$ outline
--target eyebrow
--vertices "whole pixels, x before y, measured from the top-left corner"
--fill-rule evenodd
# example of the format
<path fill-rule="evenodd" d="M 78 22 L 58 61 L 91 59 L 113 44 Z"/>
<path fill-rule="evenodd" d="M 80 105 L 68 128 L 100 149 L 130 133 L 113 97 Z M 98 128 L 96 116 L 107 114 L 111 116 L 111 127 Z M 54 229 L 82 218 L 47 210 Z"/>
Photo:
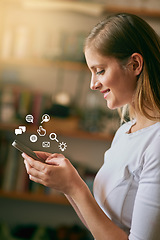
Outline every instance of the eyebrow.
<path fill-rule="evenodd" d="M 90 67 L 92 69 L 99 67 L 97 68 L 102 68 L 106 65 L 104 64 L 97 64 Z"/>

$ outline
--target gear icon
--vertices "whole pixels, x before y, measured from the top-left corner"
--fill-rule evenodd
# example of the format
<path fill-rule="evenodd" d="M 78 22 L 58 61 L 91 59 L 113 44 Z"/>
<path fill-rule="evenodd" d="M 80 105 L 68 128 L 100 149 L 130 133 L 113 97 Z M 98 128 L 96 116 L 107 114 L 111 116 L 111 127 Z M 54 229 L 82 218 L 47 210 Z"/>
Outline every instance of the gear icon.
<path fill-rule="evenodd" d="M 67 144 L 64 142 L 60 143 L 59 142 L 59 147 L 61 151 L 63 151 L 67 148 Z"/>

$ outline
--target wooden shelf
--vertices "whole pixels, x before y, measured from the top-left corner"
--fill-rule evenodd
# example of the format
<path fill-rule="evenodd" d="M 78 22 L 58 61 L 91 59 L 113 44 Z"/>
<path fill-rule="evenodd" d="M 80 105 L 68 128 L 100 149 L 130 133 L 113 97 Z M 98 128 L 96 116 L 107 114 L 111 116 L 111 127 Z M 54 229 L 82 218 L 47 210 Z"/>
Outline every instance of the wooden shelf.
<path fill-rule="evenodd" d="M 125 12 L 138 15 L 144 17 L 160 18 L 160 9 L 148 9 L 144 7 L 143 6 L 139 8 L 137 7 L 132 7 L 118 6 L 120 7 L 113 6 L 109 6 L 105 5 L 104 8 L 104 12 L 109 13 L 116 13 Z"/>
<path fill-rule="evenodd" d="M 150 6 L 145 7 L 147 6 L 146 5 L 144 1 L 141 5 L 136 7 L 131 5 L 129 6 L 122 6 L 110 5 L 106 3 L 102 3 L 96 2 L 76 1 L 70 0 L 56 0 L 52 1 L 48 0 L 43 0 L 39 1 L 33 0 L 1 0 L 0 4 L 2 4 L 2 7 L 7 5 L 5 4 L 8 3 L 15 5 L 15 4 L 25 10 L 32 9 L 32 10 L 36 10 L 61 11 L 70 11 L 88 15 L 93 16 L 101 16 L 105 14 L 124 12 L 132 13 L 137 15 L 154 18 L 160 18 L 160 9 L 155 8 L 157 7 L 151 9 Z"/>
<path fill-rule="evenodd" d="M 53 132 L 53 125 L 54 127 L 54 132 L 55 132 L 59 135 L 69 137 L 83 139 L 93 140 L 102 141 L 106 141 L 111 142 L 113 138 L 113 134 L 106 133 L 100 132 L 87 132 L 76 128 L 76 122 L 74 126 L 74 121 L 78 121 L 77 120 L 71 119 L 63 119 L 55 118 L 49 123 L 51 124 L 44 124 L 43 127 L 47 130 L 47 134 L 51 134 L 49 133 Z M 14 123 L 10 124 L 4 123 L 0 123 L 0 130 L 3 131 L 12 131 L 20 125 L 24 125 L 21 123 L 22 124 Z M 38 128 L 38 126 L 32 125 L 26 125 L 27 127 L 27 132 L 32 133 L 32 132 L 36 132 Z"/>
<path fill-rule="evenodd" d="M 28 66 L 35 67 L 49 67 L 47 68 L 56 67 L 66 69 L 84 71 L 82 70 L 89 71 L 87 66 L 86 63 L 71 61 L 52 60 L 40 58 L 33 58 L 27 59 L 23 58 L 23 59 L 10 58 L 8 59 L 0 59 L 0 68 L 11 66 L 14 67 L 19 67 L 17 66 L 24 67 Z"/>
<path fill-rule="evenodd" d="M 11 192 L 7 192 L 0 190 L 0 198 L 14 199 L 17 200 L 30 201 L 46 203 L 56 204 L 61 205 L 70 205 L 66 197 L 62 195 L 58 194 L 53 195 L 37 194 L 29 193 Z"/>
<path fill-rule="evenodd" d="M 56 1 L 45 0 L 41 1 L 27 0 L 28 1 L 22 0 L 22 5 L 24 8 L 25 9 L 40 10 L 44 10 L 59 11 L 57 10 L 64 11 L 71 11 L 89 15 L 94 16 L 100 16 L 103 12 L 103 8 L 104 4 L 100 3 L 80 1 L 69 1 L 71 0 L 63 1 L 64 0 Z"/>
<path fill-rule="evenodd" d="M 78 1 L 69 1 L 71 0 L 63 1 L 50 1 L 46 0 L 38 2 L 33 0 L 23 1 L 23 7 L 27 9 L 42 10 L 61 10 L 78 12 L 84 14 L 95 16 L 100 16 L 104 14 L 110 13 L 114 13 L 125 12 L 136 14 L 141 16 L 156 17 L 160 18 L 160 8 L 159 10 L 155 9 L 146 8 L 144 3 L 138 7 L 130 6 L 132 7 L 124 6 L 120 6 L 116 7 L 115 5 L 108 5 L 105 3 L 92 2 Z"/>

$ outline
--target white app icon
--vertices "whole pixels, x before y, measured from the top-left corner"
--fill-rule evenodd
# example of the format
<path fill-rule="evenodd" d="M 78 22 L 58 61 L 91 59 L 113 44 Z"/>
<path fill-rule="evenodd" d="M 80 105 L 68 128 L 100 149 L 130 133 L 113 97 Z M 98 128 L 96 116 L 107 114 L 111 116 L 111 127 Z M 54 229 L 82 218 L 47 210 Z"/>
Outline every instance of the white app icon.
<path fill-rule="evenodd" d="M 15 129 L 15 134 L 18 135 L 23 133 L 26 132 L 26 127 L 24 126 L 19 126 L 19 128 Z"/>
<path fill-rule="evenodd" d="M 67 148 L 67 144 L 64 142 L 60 143 L 59 142 L 59 147 L 61 151 L 63 151 Z"/>
<path fill-rule="evenodd" d="M 42 147 L 46 148 L 50 147 L 50 142 L 46 141 L 45 141 L 43 142 L 42 143 Z"/>
<path fill-rule="evenodd" d="M 57 134 L 55 133 L 51 133 L 49 136 L 49 138 L 52 140 L 54 140 L 58 142 L 60 141 L 57 139 Z"/>
<path fill-rule="evenodd" d="M 37 131 L 40 137 L 41 136 L 45 136 L 46 134 L 46 130 L 41 126 L 39 126 L 39 129 Z"/>
<path fill-rule="evenodd" d="M 48 114 L 44 114 L 42 117 L 42 121 L 41 124 L 44 122 L 48 122 L 50 120 L 50 116 Z"/>
<path fill-rule="evenodd" d="M 33 115 L 29 114 L 26 116 L 26 120 L 29 124 L 29 122 L 33 123 L 34 118 Z"/>
<path fill-rule="evenodd" d="M 34 134 L 30 136 L 30 141 L 34 143 L 35 142 L 38 140 L 38 137 Z"/>

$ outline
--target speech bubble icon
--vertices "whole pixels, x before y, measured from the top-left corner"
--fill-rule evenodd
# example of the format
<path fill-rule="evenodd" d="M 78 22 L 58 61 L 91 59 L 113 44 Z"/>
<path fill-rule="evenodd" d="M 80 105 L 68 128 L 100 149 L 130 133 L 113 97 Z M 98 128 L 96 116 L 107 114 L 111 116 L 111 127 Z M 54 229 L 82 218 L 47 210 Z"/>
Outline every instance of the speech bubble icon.
<path fill-rule="evenodd" d="M 26 120 L 29 124 L 31 122 L 32 124 L 34 119 L 33 115 L 29 114 L 26 116 Z"/>
<path fill-rule="evenodd" d="M 26 132 L 26 126 L 19 126 L 19 129 L 22 129 L 22 132 Z"/>
<path fill-rule="evenodd" d="M 18 129 L 20 128 L 16 129 L 15 130 L 15 134 L 17 135 L 22 134 L 23 130 L 22 132 L 22 129 Z"/>

